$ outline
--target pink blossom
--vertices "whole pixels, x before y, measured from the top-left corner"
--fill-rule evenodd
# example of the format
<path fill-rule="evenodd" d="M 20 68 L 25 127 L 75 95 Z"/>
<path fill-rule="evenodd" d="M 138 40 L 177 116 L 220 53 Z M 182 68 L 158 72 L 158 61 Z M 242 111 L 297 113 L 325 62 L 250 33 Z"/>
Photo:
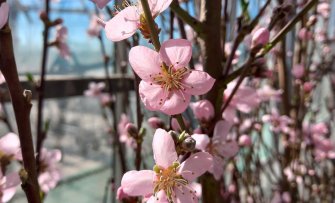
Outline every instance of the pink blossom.
<path fill-rule="evenodd" d="M 128 147 L 132 147 L 132 148 L 136 146 L 136 141 L 128 134 L 127 125 L 131 123 L 127 115 L 126 114 L 122 114 L 119 122 L 117 127 L 119 135 L 119 139 L 121 143 L 125 143 Z"/>
<path fill-rule="evenodd" d="M 318 4 L 317 8 L 317 12 L 325 18 L 328 18 L 330 14 L 330 6 L 328 2 L 323 2 L 319 4 Z"/>
<path fill-rule="evenodd" d="M 260 100 L 263 101 L 269 101 L 270 99 L 274 99 L 275 101 L 279 101 L 283 92 L 284 91 L 280 89 L 278 90 L 273 89 L 272 87 L 266 84 L 261 87 L 262 88 L 257 89 L 257 94 Z"/>
<path fill-rule="evenodd" d="M 197 102 L 190 103 L 190 106 L 193 111 L 195 118 L 202 122 L 207 122 L 211 121 L 211 120 L 214 116 L 214 107 L 210 101 L 206 100 L 201 100 Z"/>
<path fill-rule="evenodd" d="M 248 147 L 252 145 L 252 141 L 250 137 L 250 136 L 244 134 L 243 136 L 242 134 L 239 138 L 238 142 L 240 146 Z"/>
<path fill-rule="evenodd" d="M 305 41 L 312 39 L 313 36 L 311 32 L 307 30 L 309 29 L 306 28 L 304 27 L 300 29 L 298 33 L 298 36 L 300 40 Z"/>
<path fill-rule="evenodd" d="M 39 173 L 38 181 L 42 191 L 46 193 L 50 191 L 52 189 L 56 187 L 61 178 L 61 175 L 60 170 L 58 166 L 58 162 L 60 162 L 62 155 L 61 151 L 56 149 L 57 150 L 52 150 L 48 151 L 48 150 L 44 148 L 43 147 L 41 151 L 40 162 L 40 175 Z"/>
<path fill-rule="evenodd" d="M 94 3 L 101 9 L 107 5 L 111 0 L 90 0 Z"/>
<path fill-rule="evenodd" d="M 239 149 L 238 145 L 236 141 L 229 138 L 228 134 L 233 124 L 231 122 L 221 120 L 221 121 L 217 122 L 214 129 L 213 137 L 211 140 L 206 134 L 192 134 L 192 138 L 196 140 L 196 148 L 200 150 L 207 151 L 213 155 L 213 163 L 210 171 L 218 181 L 222 177 L 223 173 L 223 167 L 225 160 L 222 158 L 230 158 L 234 156 L 238 153 Z"/>
<path fill-rule="evenodd" d="M 56 43 L 56 47 L 57 47 L 59 51 L 61 56 L 65 59 L 68 59 L 70 56 L 70 51 L 68 46 L 66 42 L 68 32 L 66 27 L 62 25 L 57 25 L 56 28 L 56 40 L 55 38 Z"/>
<path fill-rule="evenodd" d="M 9 6 L 6 2 L 2 2 L 4 3 L 1 3 L 0 10 L 0 28 L 1 30 L 6 23 L 7 23 L 9 12 Z"/>
<path fill-rule="evenodd" d="M 114 41 L 120 41 L 129 37 L 133 35 L 141 25 L 141 24 L 145 23 L 145 20 L 141 5 L 140 3 L 139 6 L 135 6 L 129 5 L 124 9 L 116 14 L 112 19 L 106 22 L 105 27 L 106 35 L 109 40 Z M 148 2 L 153 17 L 155 17 L 161 13 L 168 8 L 172 0 L 149 0 Z"/>
<path fill-rule="evenodd" d="M 305 71 L 304 65 L 302 64 L 295 64 L 293 67 L 292 71 L 292 75 L 297 79 L 301 79 L 304 75 Z"/>
<path fill-rule="evenodd" d="M 91 82 L 90 81 L 88 90 L 85 90 L 84 93 L 85 96 L 93 97 L 97 97 L 99 99 L 102 106 L 107 106 L 111 102 L 113 101 L 113 97 L 109 94 L 107 93 L 103 93 L 103 91 L 105 88 L 105 84 L 104 82 L 94 83 L 96 82 Z"/>
<path fill-rule="evenodd" d="M 88 35 L 92 37 L 98 37 L 100 34 L 101 29 L 102 31 L 102 26 L 100 25 L 98 16 L 94 15 L 91 18 L 88 30 L 87 31 Z"/>
<path fill-rule="evenodd" d="M 18 173 L 14 172 L 11 173 L 5 176 L 4 175 L 2 172 L 2 170 L 0 170 L 0 201 L 1 203 L 5 203 L 11 200 L 14 195 L 16 191 L 16 187 L 21 183 Z"/>
<path fill-rule="evenodd" d="M 9 133 L 4 136 L 0 138 L 0 160 L 3 159 L 13 159 L 22 160 L 22 157 L 20 145 L 20 141 L 18 135 L 17 135 L 13 133 Z"/>
<path fill-rule="evenodd" d="M 152 195 L 148 202 L 178 202 L 193 203 L 197 202 L 197 196 L 195 191 L 190 184 L 194 180 L 208 170 L 212 161 L 212 156 L 205 152 L 199 152 L 192 155 L 185 161 L 179 165 L 178 160 L 178 156 L 175 149 L 175 144 L 172 137 L 164 130 L 160 129 L 157 129 L 154 136 L 152 145 L 155 162 L 154 170 L 130 171 L 123 175 L 121 182 L 121 186 L 124 192 L 130 196 L 141 196 L 145 197 L 149 195 Z"/>
<path fill-rule="evenodd" d="M 132 67 L 137 74 L 142 80 L 139 85 L 139 92 L 142 100 L 146 108 L 152 111 L 160 111 L 166 114 L 171 115 L 180 114 L 186 109 L 190 101 L 191 95 L 201 95 L 207 93 L 213 85 L 215 81 L 210 75 L 204 72 L 195 70 L 191 70 L 186 67 L 191 58 L 192 52 L 191 42 L 183 39 L 172 39 L 163 43 L 159 52 L 158 53 L 153 50 L 143 46 L 136 46 L 131 49 L 129 55 L 129 60 Z"/>
<path fill-rule="evenodd" d="M 270 37 L 270 33 L 268 29 L 266 28 L 259 28 L 253 33 L 251 45 L 251 49 L 252 49 L 257 46 L 263 46 L 267 43 L 268 43 Z"/>
<path fill-rule="evenodd" d="M 84 95 L 87 96 L 99 96 L 101 94 L 105 87 L 105 83 L 103 82 L 96 83 L 94 82 L 90 82 L 89 85 L 89 89 L 84 91 Z"/>
<path fill-rule="evenodd" d="M 286 133 L 288 133 L 290 129 L 289 126 L 289 125 L 293 123 L 293 120 L 289 117 L 285 115 L 280 115 L 276 109 L 272 109 L 271 114 L 263 115 L 262 120 L 262 121 L 266 123 L 270 123 L 271 125 L 270 129 L 274 132 L 277 133 L 281 132 Z"/>
<path fill-rule="evenodd" d="M 249 113 L 254 109 L 258 107 L 261 101 L 258 95 L 256 90 L 254 88 L 241 84 L 230 103 L 223 113 L 223 118 L 229 121 L 234 121 L 236 117 L 236 110 L 238 110 L 244 113 Z M 226 99 L 229 97 L 233 90 L 236 84 L 236 81 L 235 81 L 228 83 L 227 88 L 224 92 L 224 98 Z"/>

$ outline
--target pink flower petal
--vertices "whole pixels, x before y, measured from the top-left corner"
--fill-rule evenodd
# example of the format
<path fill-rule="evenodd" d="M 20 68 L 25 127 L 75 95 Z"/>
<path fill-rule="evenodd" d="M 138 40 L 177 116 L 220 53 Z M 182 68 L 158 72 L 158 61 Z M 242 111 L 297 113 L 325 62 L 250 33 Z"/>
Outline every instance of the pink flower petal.
<path fill-rule="evenodd" d="M 183 67 L 187 66 L 191 58 L 192 54 L 192 49 L 191 42 L 187 40 L 183 39 L 171 39 L 169 40 L 168 40 L 163 43 L 159 52 L 162 61 L 164 61 L 168 66 L 172 65 L 176 68 Z"/>
<path fill-rule="evenodd" d="M 185 84 L 190 88 L 186 88 L 186 90 L 185 92 L 192 95 L 201 95 L 207 93 L 212 87 L 215 81 L 208 73 L 200 71 L 195 70 L 191 70 L 190 74 L 186 76 L 183 80 L 184 85 Z"/>
<path fill-rule="evenodd" d="M 9 5 L 5 2 L 3 2 L 0 7 L 0 28 L 1 30 L 3 26 L 7 23 L 9 11 Z"/>
<path fill-rule="evenodd" d="M 159 54 L 155 51 L 149 48 L 142 46 L 136 46 L 131 49 L 129 53 L 129 61 L 133 69 L 136 73 L 142 80 L 147 81 L 147 82 L 152 81 L 151 77 L 160 73 L 161 71 L 160 65 L 162 64 L 159 57 Z"/>
<path fill-rule="evenodd" d="M 210 170 L 210 171 L 213 175 L 216 180 L 220 180 L 222 176 L 224 171 L 223 166 L 225 162 L 222 158 L 217 156 L 213 156 L 213 164 L 211 169 Z"/>
<path fill-rule="evenodd" d="M 157 192 L 158 193 L 150 197 L 148 201 L 145 203 L 169 203 L 169 202 L 165 193 L 162 189 L 161 191 Z"/>
<path fill-rule="evenodd" d="M 170 115 L 175 115 L 184 112 L 189 104 L 191 96 L 186 93 L 174 92 L 172 92 L 166 100 L 163 105 L 160 109 L 163 113 Z"/>
<path fill-rule="evenodd" d="M 182 176 L 189 181 L 193 181 L 195 179 L 200 176 L 208 170 L 210 169 L 213 160 L 212 155 L 206 152 L 199 152 L 192 155 L 184 162 L 180 165 L 179 171 Z"/>
<path fill-rule="evenodd" d="M 229 142 L 222 144 L 218 144 L 215 149 L 217 150 L 220 155 L 226 158 L 229 158 L 234 156 L 238 153 L 239 149 L 239 147 L 236 141 L 229 141 Z"/>
<path fill-rule="evenodd" d="M 165 130 L 161 129 L 157 129 L 154 135 L 153 141 L 152 144 L 155 162 L 156 162 L 156 165 L 166 168 L 172 165 L 178 158 L 175 148 L 175 144 L 173 139 Z"/>
<path fill-rule="evenodd" d="M 7 175 L 6 176 L 6 182 L 4 188 L 9 188 L 18 186 L 21 182 L 20 178 L 19 177 L 18 173 L 14 172 L 11 173 Z"/>
<path fill-rule="evenodd" d="M 231 121 L 227 121 L 221 120 L 217 122 L 215 126 L 213 135 L 213 139 L 221 141 L 226 141 L 227 136 L 230 130 L 233 125 L 233 122 Z"/>
<path fill-rule="evenodd" d="M 206 150 L 206 148 L 208 145 L 210 141 L 209 137 L 205 134 L 194 134 L 191 136 L 196 142 L 196 149 L 202 150 Z"/>
<path fill-rule="evenodd" d="M 234 120 L 236 116 L 236 109 L 232 106 L 228 106 L 224 111 L 222 115 L 224 119 L 225 119 L 230 122 L 234 122 Z"/>
<path fill-rule="evenodd" d="M 0 202 L 6 203 L 7 202 L 12 199 L 12 198 L 14 195 L 16 191 L 16 187 L 12 187 L 10 188 L 5 189 L 1 192 L 3 192 L 3 194 L 0 200 L 1 200 Z"/>
<path fill-rule="evenodd" d="M 136 32 L 138 27 L 139 15 L 135 6 L 130 6 L 126 8 L 125 8 L 110 20 L 106 22 L 105 29 L 106 35 L 109 40 L 114 41 L 120 41 L 127 38 L 131 36 Z"/>
<path fill-rule="evenodd" d="M 151 12 L 154 15 L 152 16 L 157 15 L 160 13 L 161 13 L 168 8 L 172 1 L 173 0 L 148 0 L 149 5 Z"/>
<path fill-rule="evenodd" d="M 186 188 L 185 186 L 183 187 L 177 188 L 176 187 L 174 191 L 176 196 L 174 202 L 177 203 L 198 203 L 198 198 L 195 193 L 193 189 L 189 184 Z"/>
<path fill-rule="evenodd" d="M 158 85 L 146 82 L 143 80 L 142 80 L 139 85 L 139 93 L 142 101 L 147 109 L 152 111 L 157 110 L 161 108 L 168 95 L 165 93 L 160 85 Z"/>
<path fill-rule="evenodd" d="M 155 174 L 154 172 L 150 170 L 146 170 L 136 171 L 133 170 L 128 172 L 123 175 L 121 182 L 121 186 L 126 194 L 130 196 L 145 196 L 153 193 L 153 183 Z"/>
<path fill-rule="evenodd" d="M 15 155 L 19 152 L 20 148 L 20 143 L 18 135 L 17 135 L 13 133 L 8 133 L 0 139 L 0 151 L 8 155 Z"/>

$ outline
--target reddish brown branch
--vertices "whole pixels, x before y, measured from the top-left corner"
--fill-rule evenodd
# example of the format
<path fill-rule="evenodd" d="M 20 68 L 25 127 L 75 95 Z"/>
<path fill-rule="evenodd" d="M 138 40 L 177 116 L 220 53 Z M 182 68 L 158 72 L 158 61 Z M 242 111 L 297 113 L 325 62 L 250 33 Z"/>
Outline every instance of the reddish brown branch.
<path fill-rule="evenodd" d="M 13 105 L 16 120 L 18 127 L 18 132 L 21 145 L 23 160 L 23 164 L 24 168 L 28 175 L 25 179 L 26 180 L 22 183 L 22 187 L 27 197 L 28 203 L 40 203 L 38 183 L 37 180 L 36 161 L 34 155 L 34 151 L 31 131 L 30 120 L 30 116 L 31 102 L 30 104 L 31 95 L 29 94 L 24 95 L 23 89 L 20 84 L 15 60 L 13 50 L 12 38 L 11 31 L 7 24 L 0 32 L 0 64 L 1 70 L 7 82 L 11 97 Z M 0 1 L 1 4 L 4 1 Z"/>

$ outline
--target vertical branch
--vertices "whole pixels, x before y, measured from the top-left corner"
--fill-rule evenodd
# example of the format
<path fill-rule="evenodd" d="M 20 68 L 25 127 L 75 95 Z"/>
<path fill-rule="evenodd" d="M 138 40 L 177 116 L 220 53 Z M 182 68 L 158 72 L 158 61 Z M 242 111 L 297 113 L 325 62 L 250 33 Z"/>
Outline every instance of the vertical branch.
<path fill-rule="evenodd" d="M 7 83 L 11 97 L 15 115 L 16 122 L 18 127 L 18 132 L 21 146 L 23 161 L 24 170 L 28 173 L 26 175 L 21 177 L 22 181 L 22 187 L 26 195 L 27 199 L 29 203 L 40 203 L 39 190 L 37 179 L 36 160 L 35 160 L 33 144 L 30 124 L 31 96 L 32 96 L 30 91 L 24 91 L 20 84 L 18 76 L 17 68 L 13 51 L 12 37 L 10 27 L 6 24 L 4 28 L 0 30 L 0 67 L 3 74 L 7 82 Z M 4 2 L 4 0 L 0 0 L 0 4 Z"/>
<path fill-rule="evenodd" d="M 46 137 L 46 133 L 44 129 L 43 128 L 43 104 L 44 100 L 45 82 L 45 78 L 47 62 L 48 54 L 48 42 L 49 30 L 50 26 L 48 24 L 50 7 L 49 0 L 45 0 L 45 4 L 46 22 L 44 19 L 43 43 L 43 47 L 42 58 L 40 76 L 40 82 L 38 86 L 37 87 L 38 96 L 37 125 L 37 137 L 36 144 L 37 160 L 38 170 L 39 172 L 39 167 L 40 155 L 43 143 Z"/>

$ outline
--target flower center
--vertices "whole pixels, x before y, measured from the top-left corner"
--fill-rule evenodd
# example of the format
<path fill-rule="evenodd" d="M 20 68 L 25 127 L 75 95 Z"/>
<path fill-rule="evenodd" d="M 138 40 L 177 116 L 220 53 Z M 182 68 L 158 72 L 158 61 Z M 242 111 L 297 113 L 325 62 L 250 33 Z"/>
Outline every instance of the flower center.
<path fill-rule="evenodd" d="M 187 86 L 187 88 L 193 88 L 192 86 L 188 86 L 184 83 L 182 81 L 189 72 L 190 74 L 190 70 L 185 67 L 181 68 L 175 69 L 173 65 L 167 68 L 164 68 L 165 65 L 163 63 L 162 68 L 162 73 L 156 74 L 158 75 L 153 76 L 153 80 L 156 84 L 161 85 L 161 86 L 165 91 L 170 92 L 173 90 L 180 91 L 185 91 Z"/>
<path fill-rule="evenodd" d="M 160 167 L 156 165 L 154 166 L 154 170 L 156 173 L 156 179 L 154 182 L 154 194 L 156 194 L 160 191 L 162 190 L 165 192 L 169 202 L 173 202 L 172 198 L 176 196 L 174 190 L 177 187 L 186 186 L 187 188 L 188 182 L 188 181 L 184 179 L 181 175 L 177 173 L 177 168 L 179 167 L 179 163 L 175 163 L 172 165 L 165 169 Z"/>

